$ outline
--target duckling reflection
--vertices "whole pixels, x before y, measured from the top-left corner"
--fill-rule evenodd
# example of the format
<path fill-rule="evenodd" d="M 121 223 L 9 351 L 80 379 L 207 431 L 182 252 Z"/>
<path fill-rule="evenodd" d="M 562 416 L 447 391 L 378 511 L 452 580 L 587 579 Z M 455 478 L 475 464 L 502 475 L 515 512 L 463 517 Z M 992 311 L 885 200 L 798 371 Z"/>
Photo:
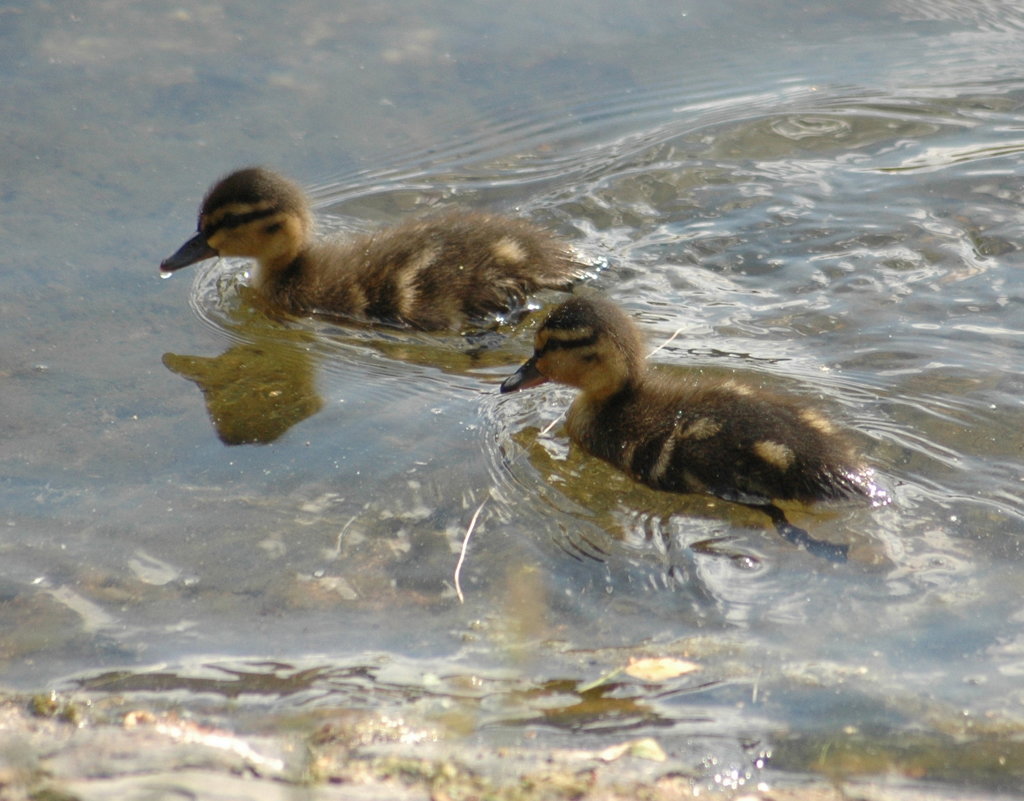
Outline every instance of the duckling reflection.
<path fill-rule="evenodd" d="M 254 288 L 271 306 L 292 314 L 381 321 L 426 330 L 458 329 L 490 315 L 517 310 L 529 295 L 541 289 L 568 289 L 582 274 L 582 265 L 574 259 L 568 247 L 549 233 L 525 221 L 476 212 L 455 213 L 412 221 L 347 242 L 312 240 L 313 216 L 301 188 L 274 172 L 258 167 L 239 170 L 223 178 L 212 187 L 201 204 L 197 234 L 159 266 L 164 275 L 209 258 L 235 256 L 256 259 L 258 266 L 253 282 Z"/>
<path fill-rule="evenodd" d="M 215 357 L 191 356 L 165 353 L 162 362 L 171 371 L 196 383 L 204 396 L 209 416 L 221 441 L 228 445 L 271 443 L 296 424 L 318 412 L 324 403 L 316 391 L 313 358 L 306 350 L 291 343 L 266 339 L 258 343 L 240 344 Z"/>
<path fill-rule="evenodd" d="M 764 513 L 758 508 L 725 501 L 706 494 L 651 493 L 649 489 L 612 465 L 594 462 L 593 457 L 581 448 L 562 449 L 555 442 L 545 441 L 540 428 L 529 426 L 510 432 L 510 437 L 536 474 L 545 477 L 532 491 L 538 493 L 543 505 L 574 517 L 573 526 L 563 526 L 553 543 L 576 561 L 606 562 L 618 559 L 616 555 L 641 549 L 645 559 L 631 563 L 633 569 L 656 565 L 649 581 L 666 586 L 677 583 L 674 577 L 686 572 L 694 552 L 730 561 L 747 571 L 762 563 L 764 555 L 736 536 L 735 531 L 763 526 Z M 692 579 L 681 583 L 698 601 L 711 603 L 712 595 Z M 701 533 L 699 540 L 675 538 L 674 532 Z M 683 542 L 687 550 L 681 561 L 670 555 Z M 686 522 L 680 526 L 673 525 L 673 520 Z"/>
<path fill-rule="evenodd" d="M 611 302 L 575 297 L 555 309 L 536 333 L 534 355 L 501 385 L 501 393 L 516 391 L 552 380 L 581 390 L 567 413 L 567 430 L 573 442 L 653 489 L 682 493 L 703 493 L 756 508 L 767 514 L 781 536 L 815 554 L 835 561 L 846 561 L 848 546 L 822 542 L 790 523 L 775 501 L 813 502 L 858 497 L 879 505 L 890 501 L 846 436 L 820 412 L 796 398 L 775 394 L 731 379 L 682 381 L 647 370 L 641 336 L 633 321 Z"/>

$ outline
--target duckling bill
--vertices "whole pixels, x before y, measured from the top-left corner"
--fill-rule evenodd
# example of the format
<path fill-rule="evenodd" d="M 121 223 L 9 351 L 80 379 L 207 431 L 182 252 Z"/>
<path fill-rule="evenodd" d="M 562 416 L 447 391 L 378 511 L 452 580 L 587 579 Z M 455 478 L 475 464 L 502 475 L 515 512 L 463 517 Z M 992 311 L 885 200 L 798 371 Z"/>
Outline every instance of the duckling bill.
<path fill-rule="evenodd" d="M 197 233 L 159 266 L 164 275 L 212 257 L 247 257 L 257 262 L 253 286 L 272 306 L 288 313 L 381 321 L 427 330 L 458 329 L 470 322 L 512 310 L 523 304 L 529 294 L 542 289 L 568 289 L 582 274 L 582 266 L 563 242 L 527 221 L 471 211 L 419 219 L 345 242 L 313 239 L 313 216 L 305 195 L 295 183 L 267 169 L 256 167 L 239 170 L 224 177 L 210 189 L 199 210 Z"/>
<path fill-rule="evenodd" d="M 566 414 L 569 437 L 585 450 L 654 489 L 682 493 L 704 493 L 764 510 L 783 536 L 815 553 L 835 561 L 845 561 L 847 546 L 821 542 L 789 523 L 773 501 L 812 502 L 859 497 L 878 505 L 890 500 L 845 434 L 823 414 L 797 398 L 773 393 L 733 380 L 682 380 L 647 369 L 643 340 L 633 321 L 611 302 L 574 297 L 555 309 L 536 333 L 534 355 L 501 385 L 501 393 L 514 392 L 552 380 L 581 390 Z"/>

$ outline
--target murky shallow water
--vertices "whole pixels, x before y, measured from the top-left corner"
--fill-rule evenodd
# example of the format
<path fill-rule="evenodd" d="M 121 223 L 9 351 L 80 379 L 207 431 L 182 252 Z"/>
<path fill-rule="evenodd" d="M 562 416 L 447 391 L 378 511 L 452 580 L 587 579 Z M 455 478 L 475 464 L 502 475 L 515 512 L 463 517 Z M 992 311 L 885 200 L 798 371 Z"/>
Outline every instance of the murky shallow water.
<path fill-rule="evenodd" d="M 126 13 L 120 29 L 100 3 L 75 19 L 49 20 L 33 6 L 7 16 L 22 41 L 7 92 L 32 110 L 12 137 L 6 234 L 4 388 L 3 682 L 12 689 L 82 688 L 200 709 L 221 698 L 237 704 L 217 713 L 243 729 L 260 715 L 366 709 L 400 717 L 426 738 L 589 748 L 650 734 L 699 785 L 760 780 L 765 753 L 775 769 L 843 775 L 887 771 L 863 755 L 881 748 L 907 775 L 1003 790 L 1020 786 L 1024 620 L 1020 599 L 1024 363 L 1019 160 L 1024 149 L 1022 19 L 1012 6 L 931 2 L 807 10 L 678 11 L 653 2 L 633 14 L 563 3 L 544 10 L 538 28 L 491 8 L 460 17 L 428 4 L 335 13 L 313 4 L 272 34 L 260 9 L 232 23 L 270 55 L 259 65 L 202 19 L 224 10 L 184 8 L 173 21 Z M 898 499 L 892 507 L 803 511 L 795 520 L 823 539 L 851 544 L 851 562 L 838 567 L 791 548 L 750 511 L 702 498 L 667 498 L 638 487 L 569 447 L 556 423 L 571 395 L 558 389 L 500 398 L 495 386 L 529 351 L 534 318 L 472 339 L 269 319 L 245 303 L 243 264 L 221 263 L 156 283 L 155 264 L 187 235 L 203 187 L 244 159 L 283 164 L 311 183 L 325 232 L 357 231 L 419 211 L 462 205 L 514 211 L 556 229 L 601 269 L 588 284 L 624 304 L 643 324 L 666 369 L 731 371 L 816 398 L 854 428 Z M 700 671 L 654 682 L 615 672 L 632 657 L 686 657 Z M 61 65 L 81 71 L 98 113 L 53 130 L 60 104 L 83 88 Z M 143 58 L 141 45 L 171 39 L 159 24 L 195 29 L 200 39 Z M 481 509 L 460 575 L 465 604 L 456 600 L 454 567 L 475 510 Z M 99 143 L 113 110 L 119 117 L 120 166 Z M 123 101 L 96 87 L 131 68 Z M 980 742 L 1004 760 L 962 757 Z M 53 86 L 50 97 L 25 100 L 39 82 Z M 215 432 L 196 380 L 222 423 Z"/>

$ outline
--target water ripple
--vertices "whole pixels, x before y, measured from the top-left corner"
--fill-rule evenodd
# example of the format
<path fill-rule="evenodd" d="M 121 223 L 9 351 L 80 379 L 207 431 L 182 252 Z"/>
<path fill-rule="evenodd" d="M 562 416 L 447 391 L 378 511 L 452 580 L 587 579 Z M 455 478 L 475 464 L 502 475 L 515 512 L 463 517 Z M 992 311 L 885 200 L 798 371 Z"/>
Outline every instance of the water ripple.
<path fill-rule="evenodd" d="M 564 233 L 580 251 L 609 265 L 591 284 L 624 304 L 649 334 L 652 347 L 677 335 L 656 357 L 667 369 L 732 372 L 805 395 L 840 412 L 897 490 L 898 507 L 882 514 L 815 521 L 857 544 L 897 576 L 883 593 L 912 596 L 922 588 L 903 568 L 932 542 L 930 504 L 973 522 L 991 514 L 1010 527 L 1024 512 L 1017 476 L 1019 448 L 1020 327 L 1010 314 L 1022 295 L 1018 215 L 1023 197 L 1013 175 L 1021 140 L 1015 112 L 1024 84 L 991 76 L 888 95 L 845 84 L 822 88 L 781 72 L 759 93 L 727 93 L 710 83 L 703 94 L 669 81 L 645 89 L 568 102 L 573 126 L 565 126 L 565 108 L 527 115 L 496 107 L 487 123 L 437 149 L 401 153 L 381 167 L 322 182 L 314 191 L 323 229 L 339 234 L 448 205 L 511 207 Z M 479 402 L 490 526 L 537 530 L 538 546 L 607 571 L 612 587 L 672 589 L 678 603 L 731 624 L 751 626 L 769 597 L 775 621 L 799 621 L 808 611 L 786 587 L 788 575 L 773 539 L 756 533 L 764 524 L 708 499 L 662 498 L 569 448 L 557 422 L 571 395 L 555 389 L 505 400 L 493 394 L 494 382 L 529 351 L 530 325 L 515 328 L 483 358 L 462 338 L 289 320 L 282 325 L 301 332 L 328 380 L 347 380 L 353 370 L 366 380 L 368 395 L 382 402 L 395 395 L 435 406 L 474 396 Z M 237 265 L 217 262 L 198 273 L 192 305 L 206 324 L 230 332 L 245 315 L 244 276 Z M 927 581 L 951 580 L 967 568 L 956 558 Z"/>

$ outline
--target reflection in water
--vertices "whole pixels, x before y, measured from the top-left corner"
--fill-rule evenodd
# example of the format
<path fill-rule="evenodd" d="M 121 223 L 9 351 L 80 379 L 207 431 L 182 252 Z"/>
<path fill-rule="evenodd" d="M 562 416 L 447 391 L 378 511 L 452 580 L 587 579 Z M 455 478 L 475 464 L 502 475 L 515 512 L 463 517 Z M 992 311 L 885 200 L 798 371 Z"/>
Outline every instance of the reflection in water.
<path fill-rule="evenodd" d="M 565 433 L 556 426 L 550 433 L 525 424 L 532 414 L 528 408 L 522 414 L 507 403 L 494 403 L 493 411 L 502 418 L 495 421 L 503 429 L 510 430 L 509 441 L 496 441 L 489 450 L 495 487 L 491 494 L 500 503 L 515 504 L 524 493 L 573 516 L 595 523 L 593 532 L 581 525 L 573 526 L 557 544 L 570 556 L 603 562 L 612 557 L 608 536 L 627 544 L 632 541 L 634 550 L 652 552 L 667 535 L 672 518 L 684 518 L 696 525 L 697 541 L 715 542 L 717 547 L 701 549 L 703 556 L 725 558 L 748 568 L 758 566 L 760 558 L 732 545 L 729 537 L 708 536 L 703 523 L 717 523 L 726 531 L 742 528 L 758 529 L 769 521 L 780 536 L 819 558 L 838 563 L 847 561 L 851 546 L 818 539 L 788 519 L 795 515 L 810 521 L 826 519 L 838 510 L 852 505 L 837 502 L 813 507 L 790 502 L 779 506 L 737 503 L 704 495 L 661 492 L 647 488 L 597 462 L 578 448 L 562 443 Z M 878 546 L 857 544 L 852 559 L 862 563 L 879 562 Z M 668 580 L 667 585 L 695 589 L 689 579 L 683 582 Z M 680 566 L 668 562 L 666 578 L 670 579 Z M 640 524 L 629 510 L 644 510 Z M 501 486 L 511 483 L 508 493 L 501 492 Z M 517 464 L 522 455 L 526 464 Z M 697 546 L 692 542 L 683 549 Z M 507 493 L 513 500 L 504 500 Z"/>
<path fill-rule="evenodd" d="M 265 339 L 258 343 L 236 345 L 217 357 L 191 356 L 165 353 L 162 361 L 169 370 L 196 383 L 203 393 L 209 415 L 220 439 L 227 445 L 270 443 L 279 438 L 294 425 L 318 412 L 324 404 L 315 387 L 314 359 L 307 350 L 290 342 Z"/>
<path fill-rule="evenodd" d="M 519 332 L 534 325 L 534 312 L 553 299 L 565 297 L 561 292 L 543 292 L 516 312 L 492 318 L 487 326 L 459 332 L 426 332 L 380 323 L 351 322 L 346 325 L 316 317 L 290 318 L 279 315 L 246 283 L 247 273 L 231 260 L 211 260 L 198 269 L 190 297 L 190 304 L 202 321 L 219 333 L 228 333 L 240 343 L 214 358 L 166 353 L 162 363 L 173 372 L 195 382 L 203 393 L 211 419 L 221 440 L 229 445 L 270 443 L 284 434 L 290 427 L 319 412 L 324 404 L 316 389 L 316 373 L 321 368 L 329 373 L 344 372 L 354 359 L 387 377 L 396 375 L 399 369 L 391 362 L 425 366 L 449 375 L 489 380 L 496 369 L 503 372 L 522 359 L 522 349 L 516 338 Z M 387 358 L 386 364 L 366 359 L 369 350 Z M 422 391 L 403 382 L 395 391 L 414 393 Z"/>
<path fill-rule="evenodd" d="M 308 331 L 291 329 L 282 324 L 256 293 L 245 284 L 245 271 L 226 271 L 219 266 L 227 262 L 215 259 L 199 271 L 190 296 L 190 304 L 201 320 L 219 333 L 226 332 L 239 343 L 215 358 L 167 353 L 162 356 L 163 364 L 171 371 L 197 384 L 204 396 L 210 418 L 220 439 L 227 445 L 271 443 L 297 423 L 317 413 L 324 404 L 316 389 L 316 368 L 319 360 L 314 353 L 314 339 Z"/>

